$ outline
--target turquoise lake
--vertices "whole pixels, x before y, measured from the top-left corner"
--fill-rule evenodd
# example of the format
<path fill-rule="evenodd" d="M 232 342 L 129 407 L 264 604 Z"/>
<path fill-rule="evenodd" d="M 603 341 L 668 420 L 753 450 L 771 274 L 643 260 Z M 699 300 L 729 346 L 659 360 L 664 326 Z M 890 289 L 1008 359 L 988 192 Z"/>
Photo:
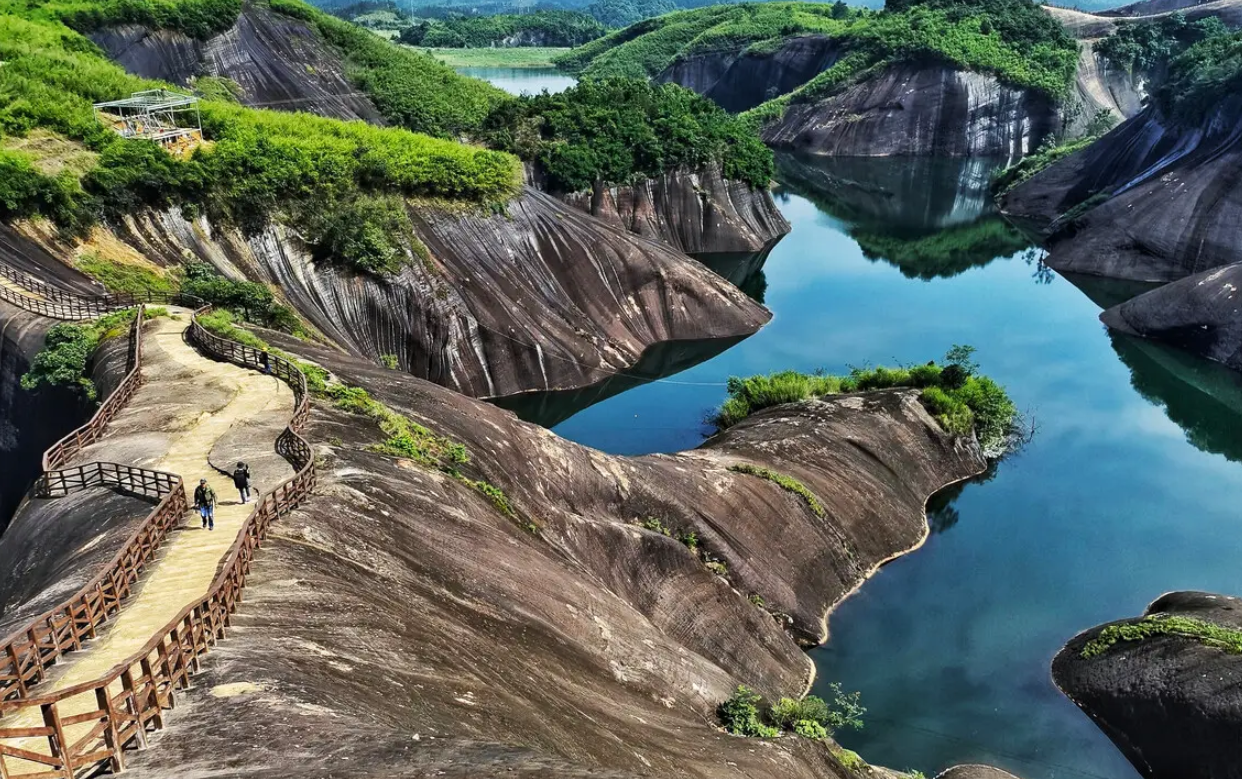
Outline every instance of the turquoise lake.
<path fill-rule="evenodd" d="M 804 160 L 781 156 L 777 202 L 794 229 L 762 261 L 717 257 L 716 266 L 774 312 L 773 321 L 758 334 L 732 344 L 677 344 L 657 351 L 654 369 L 690 366 L 659 381 L 641 383 L 578 411 L 584 403 L 620 387 L 524 402 L 520 412 L 570 439 L 617 454 L 665 452 L 697 446 L 707 433 L 702 417 L 723 400 L 726 378 L 789 368 L 843 372 L 855 365 L 927 361 L 957 343 L 974 345 L 983 370 L 1003 383 L 1039 426 L 1033 442 L 988 475 L 937 495 L 928 506 L 933 533 L 924 547 L 886 566 L 832 614 L 829 642 L 810 653 L 818 669 L 817 690 L 832 680 L 863 694 L 865 730 L 837 734 L 840 741 L 874 763 L 933 774 L 956 762 L 987 762 L 1032 779 L 1083 777 L 1133 779 L 1138 775 L 1103 735 L 1051 682 L 1049 662 L 1067 638 L 1094 624 L 1140 613 L 1157 596 L 1175 588 L 1242 592 L 1237 562 L 1242 556 L 1242 379 L 1218 366 L 1145 341 L 1110 334 L 1097 319 L 1102 308 L 1137 292 L 1136 286 L 1060 276 L 1041 265 L 1042 254 L 991 212 L 986 184 L 996 163 L 988 161 Z"/>

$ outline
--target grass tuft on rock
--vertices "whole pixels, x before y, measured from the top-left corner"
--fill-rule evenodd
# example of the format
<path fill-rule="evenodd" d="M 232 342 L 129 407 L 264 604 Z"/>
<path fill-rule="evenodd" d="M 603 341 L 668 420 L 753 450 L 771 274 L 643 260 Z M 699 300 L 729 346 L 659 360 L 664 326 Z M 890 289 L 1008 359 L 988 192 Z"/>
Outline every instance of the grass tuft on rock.
<path fill-rule="evenodd" d="M 1222 650 L 1230 654 L 1242 654 L 1242 630 L 1222 626 L 1191 617 L 1171 615 L 1151 615 L 1134 622 L 1107 626 L 1093 639 L 1084 646 L 1081 652 L 1082 657 L 1088 659 L 1101 656 L 1118 643 L 1144 641 L 1157 636 L 1173 636 L 1189 639 L 1206 646 Z"/>
<path fill-rule="evenodd" d="M 749 464 L 735 464 L 727 469 L 732 472 L 747 474 L 763 478 L 800 497 L 817 517 L 824 518 L 826 512 L 822 504 L 810 489 L 794 478 L 770 469 Z"/>

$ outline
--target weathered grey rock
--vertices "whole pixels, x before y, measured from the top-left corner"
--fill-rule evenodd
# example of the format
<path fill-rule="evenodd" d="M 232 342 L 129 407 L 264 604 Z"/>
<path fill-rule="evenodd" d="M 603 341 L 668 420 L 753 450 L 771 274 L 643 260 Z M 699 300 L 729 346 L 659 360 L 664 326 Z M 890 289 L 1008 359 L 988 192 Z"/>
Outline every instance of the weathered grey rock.
<path fill-rule="evenodd" d="M 1218 104 L 1198 126 L 1182 126 L 1169 121 L 1151 106 L 1091 146 L 1049 167 L 1010 192 L 1002 201 L 1006 212 L 1056 232 L 1049 240 L 1047 264 L 1058 270 L 1145 281 L 1168 281 L 1242 260 L 1242 188 L 1236 186 L 1242 171 L 1242 96 L 1232 96 Z M 1109 198 L 1068 223 L 1059 217 L 1098 194 Z"/>
<path fill-rule="evenodd" d="M 1053 660 L 1053 675 L 1057 684 L 1109 737 L 1147 779 L 1235 779 L 1242 776 L 1242 741 L 1237 738 L 1242 725 L 1242 657 L 1188 638 L 1160 634 L 1141 641 L 1121 641 L 1094 658 L 1083 658 L 1083 647 L 1107 626 L 1099 626 L 1074 637 Z M 1242 628 L 1242 599 L 1199 592 L 1178 592 L 1162 596 L 1150 605 L 1144 615 L 1164 614 L 1184 616 L 1235 629 Z"/>
<path fill-rule="evenodd" d="M 1242 274 L 1242 261 L 1184 278 L 1133 298 L 1103 312 L 1100 318 L 1104 323 L 1122 332 L 1160 340 L 1222 363 L 1236 370 L 1242 370 Z"/>
<path fill-rule="evenodd" d="M 277 110 L 304 111 L 337 118 L 356 119 L 382 124 L 384 120 L 369 98 L 350 83 L 340 58 L 305 22 L 273 12 L 266 5 L 246 4 L 234 27 L 204 42 L 175 31 L 153 30 L 135 24 L 97 30 L 89 37 L 130 73 L 183 86 L 200 74 L 230 78 L 242 88 L 241 102 L 246 105 L 270 107 Z"/>
<path fill-rule="evenodd" d="M 634 458 L 606 456 L 516 420 L 511 414 L 428 383 L 317 347 L 282 340 L 435 431 L 463 443 L 472 455 L 462 474 L 503 488 L 521 521 L 509 520 L 484 496 L 443 474 L 366 450 L 381 435 L 369 423 L 316 402 L 308 435 L 317 448 L 321 484 L 312 500 L 277 525 L 250 575 L 245 604 L 193 689 L 184 695 L 156 747 L 128 757 L 135 779 L 169 775 L 200 777 L 506 775 L 849 777 L 824 746 L 792 737 L 769 743 L 729 737 L 714 728 L 714 707 L 740 681 L 771 695 L 800 693 L 812 667 L 792 637 L 748 595 L 761 594 L 768 609 L 788 612 L 800 637 L 821 637 L 824 613 L 879 562 L 917 545 L 926 532 L 923 501 L 937 488 L 983 469 L 977 446 L 945 435 L 910 392 L 886 392 L 768 410 L 690 453 Z M 797 477 L 818 495 L 828 511 L 821 520 L 800 499 L 763 479 L 726 470 L 735 461 L 762 464 Z M 654 516 L 676 531 L 696 530 L 704 548 L 728 564 L 727 579 L 715 576 L 682 543 L 634 524 Z M 541 526 L 537 535 L 518 527 L 529 520 Z"/>
<path fill-rule="evenodd" d="M 356 355 L 395 355 L 404 370 L 475 396 L 507 395 L 525 391 L 570 389 L 595 384 L 634 364 L 647 347 L 666 341 L 735 338 L 753 333 L 769 319 L 769 313 L 730 283 L 684 255 L 604 223 L 536 190 L 528 189 L 502 215 L 418 204 L 409 207 L 415 233 L 429 254 L 426 262 L 410 252 L 410 262 L 396 277 L 385 279 L 315 263 L 297 235 L 276 225 L 250 236 L 200 220 L 189 222 L 178 211 L 139 214 L 114 229 L 117 237 L 151 260 L 173 265 L 193 256 L 209 262 L 231 275 L 274 284 L 289 302 L 332 341 Z M 66 253 L 66 248 L 49 242 L 49 251 Z"/>
<path fill-rule="evenodd" d="M 1074 102 L 1078 107 L 1077 114 L 1065 128 L 1069 137 L 1080 137 L 1086 134 L 1087 126 L 1100 111 L 1109 111 L 1118 123 L 1141 112 L 1146 94 L 1146 83 L 1141 74 L 1127 72 L 1114 66 L 1094 50 L 1095 40 L 1081 40 L 1078 67 L 1076 73 Z"/>
<path fill-rule="evenodd" d="M 814 103 L 795 103 L 787 109 L 782 119 L 766 126 L 761 133 L 765 141 L 775 147 L 798 152 L 850 156 L 932 155 L 937 156 L 993 156 L 1015 160 L 1035 149 L 1060 123 L 1055 103 L 1040 94 L 1000 84 L 994 77 L 955 69 L 942 64 L 895 64 L 834 96 Z"/>
<path fill-rule="evenodd" d="M 657 81 L 679 84 L 711 99 L 727 111 L 736 112 L 745 111 L 773 98 L 792 91 L 836 63 L 842 54 L 842 46 L 825 35 L 804 35 L 787 38 L 773 53 L 756 54 L 723 51 L 713 52 L 677 60 L 657 77 Z"/>
<path fill-rule="evenodd" d="M 712 165 L 698 171 L 674 171 L 635 185 L 620 187 L 597 186 L 593 191 L 561 195 L 565 202 L 604 221 L 689 254 L 761 252 L 790 231 L 790 227 L 766 189 L 754 189 L 747 183 L 725 179 L 719 165 Z"/>

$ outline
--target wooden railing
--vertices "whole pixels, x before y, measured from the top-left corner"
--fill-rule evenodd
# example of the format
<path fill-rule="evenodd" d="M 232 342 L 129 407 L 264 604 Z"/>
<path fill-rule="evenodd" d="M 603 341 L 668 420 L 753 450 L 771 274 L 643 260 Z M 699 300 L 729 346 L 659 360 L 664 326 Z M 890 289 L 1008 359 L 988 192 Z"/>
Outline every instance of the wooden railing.
<path fill-rule="evenodd" d="M 163 727 L 163 711 L 172 706 L 174 689 L 188 687 L 190 675 L 198 670 L 200 659 L 223 635 L 240 600 L 255 554 L 273 521 L 291 512 L 314 488 L 316 477 L 312 448 L 298 433 L 309 415 L 309 396 L 304 375 L 290 361 L 212 334 L 199 324 L 198 317 L 211 309 L 205 306 L 192 315 L 188 340 L 210 356 L 273 374 L 290 384 L 295 396 L 295 410 L 290 422 L 276 441 L 276 450 L 294 465 L 297 473 L 260 498 L 221 564 L 206 596 L 187 607 L 137 652 L 97 679 L 44 695 L 0 702 L 0 719 L 38 710 L 40 727 L 0 727 L 0 779 L 15 777 L 54 777 L 66 779 L 107 766 L 114 772 L 123 769 L 125 748 L 145 745 L 147 730 Z"/>
<path fill-rule="evenodd" d="M 179 521 L 188 508 L 181 476 L 117 463 L 95 462 L 73 467 L 62 467 L 85 446 L 99 439 L 107 425 L 141 384 L 142 327 L 145 310 L 140 304 L 131 328 L 127 373 L 113 393 L 88 422 L 51 447 L 43 456 L 44 470 L 31 489 L 36 498 L 62 497 L 77 491 L 98 487 L 108 487 L 157 501 L 155 506 L 107 566 L 66 601 L 36 618 L 0 642 L 0 702 L 27 696 L 31 687 L 44 679 L 47 669 L 65 653 L 79 649 L 83 640 L 95 637 L 96 628 L 118 610 L 149 561 L 154 557 L 169 529 Z"/>
<path fill-rule="evenodd" d="M 72 321 L 96 318 L 113 311 L 146 303 L 173 304 L 184 297 L 176 293 L 147 292 L 143 293 L 121 293 L 101 295 L 81 295 L 56 287 L 12 266 L 0 262 L 0 279 L 10 282 L 19 289 L 0 283 L 0 298 L 17 306 L 49 318 Z"/>

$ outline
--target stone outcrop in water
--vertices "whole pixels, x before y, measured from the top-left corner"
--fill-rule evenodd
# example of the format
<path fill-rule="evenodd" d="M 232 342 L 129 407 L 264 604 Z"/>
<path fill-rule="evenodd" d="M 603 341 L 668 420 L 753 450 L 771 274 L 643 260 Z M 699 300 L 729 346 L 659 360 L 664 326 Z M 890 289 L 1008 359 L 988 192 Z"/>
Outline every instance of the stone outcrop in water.
<path fill-rule="evenodd" d="M 248 582 L 245 605 L 190 692 L 182 696 L 158 747 L 130 756 L 127 769 L 138 779 L 176 773 L 204 777 L 493 775 L 851 777 L 822 744 L 791 737 L 768 743 L 728 736 L 714 728 L 714 707 L 741 681 L 770 695 L 802 693 L 813 667 L 795 639 L 822 640 L 824 614 L 879 563 L 918 544 L 927 532 L 922 505 L 932 491 L 984 468 L 978 446 L 946 435 L 907 390 L 795 404 L 758 413 L 694 452 L 634 458 L 607 456 L 518 421 L 509 413 L 394 371 L 291 340 L 279 345 L 303 352 L 422 424 L 465 444 L 472 457 L 463 474 L 501 487 L 521 518 L 515 524 L 486 497 L 446 475 L 368 451 L 381 434 L 363 419 L 316 402 L 307 436 L 318 447 L 320 485 L 311 501 L 276 525 Z M 815 493 L 825 508 L 820 519 L 801 498 L 762 478 L 727 470 L 735 463 L 755 463 L 796 477 Z M 719 577 L 686 544 L 637 524 L 653 516 L 675 533 L 696 532 L 698 548 L 727 566 Z M 518 525 L 530 521 L 541 528 L 534 535 Z"/>
<path fill-rule="evenodd" d="M 427 248 L 428 260 L 409 263 L 395 278 L 379 278 L 313 262 L 310 252 L 293 233 L 276 225 L 250 236 L 200 220 L 190 222 L 177 211 L 139 214 L 114 230 L 122 247 L 169 266 L 195 256 L 234 276 L 270 283 L 317 329 L 350 353 L 376 358 L 390 353 L 409 372 L 475 396 L 506 395 L 524 391 L 569 389 L 597 383 L 634 364 L 647 347 L 666 341 L 733 338 L 751 334 L 768 320 L 769 313 L 724 279 L 681 254 L 608 225 L 535 190 L 528 189 L 500 215 L 412 203 L 409 210 L 417 239 Z M 70 250 L 42 237 L 51 251 L 66 255 Z"/>
<path fill-rule="evenodd" d="M 993 156 L 1015 160 L 1037 148 L 1060 124 L 1055 102 L 1035 92 L 1003 85 L 993 77 L 932 63 L 905 63 L 888 66 L 875 75 L 823 101 L 791 104 L 781 119 L 763 127 L 762 138 L 772 146 L 799 152 L 848 156 Z"/>
<path fill-rule="evenodd" d="M 630 186 L 612 187 L 597 186 L 593 191 L 561 195 L 565 202 L 604 221 L 689 254 L 747 253 L 762 252 L 791 229 L 767 190 L 755 190 L 747 183 L 725 179 L 718 164 L 698 171 L 672 171 Z"/>
<path fill-rule="evenodd" d="M 1242 369 L 1242 262 L 1187 277 L 1138 296 L 1105 311 L 1101 316 L 1102 322 L 1119 331 L 1163 341 L 1224 364 L 1236 370 Z"/>
<path fill-rule="evenodd" d="M 1146 281 L 1169 281 L 1242 260 L 1242 190 L 1235 185 L 1242 172 L 1242 97 L 1232 96 L 1216 106 L 1199 124 L 1188 126 L 1171 122 L 1153 105 L 1094 144 L 1058 162 L 1012 190 L 1003 200 L 1003 208 L 1009 213 L 1055 231 L 1049 240 L 1047 265 L 1059 270 Z"/>
<path fill-rule="evenodd" d="M 241 88 L 240 101 L 245 105 L 263 106 L 279 110 L 301 110 L 344 119 L 361 119 L 382 125 L 382 116 L 366 95 L 361 93 L 348 81 L 342 60 L 306 22 L 276 13 L 265 5 L 247 3 L 232 28 L 203 42 L 177 31 L 153 30 L 137 24 L 96 30 L 90 37 L 108 56 L 133 74 L 184 86 L 202 74 L 233 79 Z"/>
<path fill-rule="evenodd" d="M 1053 660 L 1053 674 L 1057 685 L 1103 730 L 1146 779 L 1233 779 L 1242 776 L 1242 743 L 1237 736 L 1242 723 L 1242 657 L 1192 638 L 1173 635 L 1154 635 L 1138 641 L 1121 641 L 1096 656 L 1083 657 L 1083 648 L 1107 626 L 1090 629 L 1071 640 Z M 1189 618 L 1235 630 L 1242 629 L 1242 599 L 1199 592 L 1176 592 L 1162 596 L 1150 605 L 1143 616 L 1159 615 Z M 1122 620 L 1120 626 L 1139 620 Z"/>

